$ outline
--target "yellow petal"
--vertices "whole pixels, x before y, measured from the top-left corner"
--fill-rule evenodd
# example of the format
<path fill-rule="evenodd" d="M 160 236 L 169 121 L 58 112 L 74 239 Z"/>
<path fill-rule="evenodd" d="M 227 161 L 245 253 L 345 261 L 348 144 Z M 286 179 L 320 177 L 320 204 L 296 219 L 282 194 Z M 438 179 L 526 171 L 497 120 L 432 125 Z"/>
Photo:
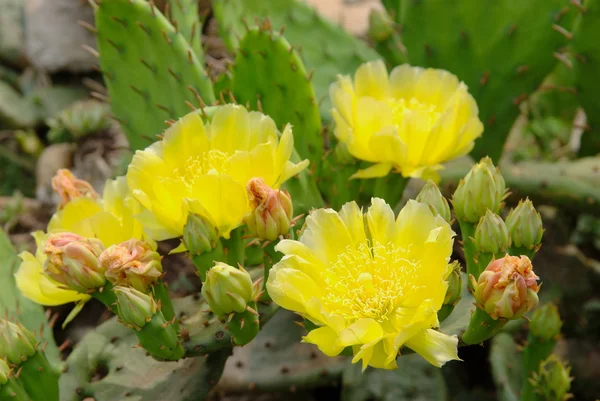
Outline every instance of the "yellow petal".
<path fill-rule="evenodd" d="M 336 112 L 339 116 L 349 122 L 352 120 L 353 104 L 355 96 L 352 81 L 350 77 L 338 75 L 337 81 L 330 85 L 329 94 Z"/>
<path fill-rule="evenodd" d="M 449 336 L 438 331 L 429 329 L 423 331 L 406 342 L 406 346 L 413 350 L 434 366 L 440 367 L 450 360 L 460 360 L 457 353 L 458 340 L 457 336 Z"/>
<path fill-rule="evenodd" d="M 380 340 L 384 334 L 383 329 L 379 323 L 373 319 L 369 318 L 363 318 L 358 320 L 340 333 L 338 341 L 338 345 L 345 347 L 350 345 L 363 344 L 374 342 Z"/>
<path fill-rule="evenodd" d="M 298 270 L 283 267 L 279 264 L 275 264 L 270 271 L 267 283 L 267 289 L 270 296 L 276 304 L 284 308 L 303 314 L 307 313 L 308 308 L 307 304 L 312 298 L 319 297 L 322 292 L 316 283 L 306 274 Z"/>
<path fill-rule="evenodd" d="M 390 74 L 390 87 L 392 95 L 397 98 L 403 98 L 408 100 L 415 96 L 415 88 L 421 74 L 423 73 L 424 69 L 420 67 L 413 67 L 407 64 L 402 64 L 402 65 L 395 67 Z"/>
<path fill-rule="evenodd" d="M 373 153 L 379 155 L 381 161 L 394 162 L 397 164 L 404 164 L 407 156 L 407 145 L 402 141 L 398 135 L 396 127 L 392 126 L 388 126 L 372 136 L 369 142 L 369 147 Z"/>
<path fill-rule="evenodd" d="M 385 177 L 391 171 L 392 167 L 392 163 L 378 163 L 380 164 L 375 164 L 365 169 L 359 170 L 350 177 L 350 179 L 367 179 L 372 178 Z"/>
<path fill-rule="evenodd" d="M 366 96 L 378 99 L 385 99 L 389 96 L 390 90 L 389 86 L 388 73 L 384 63 L 382 60 L 375 60 L 362 64 L 357 70 L 355 74 L 355 90 L 357 96 Z"/>
<path fill-rule="evenodd" d="M 209 143 L 204 124 L 200 116 L 196 113 L 189 113 L 178 121 L 178 122 L 165 131 L 163 139 L 163 157 L 165 162 L 170 166 L 176 166 L 180 164 L 183 159 L 185 161 L 202 155 L 209 147 Z"/>
<path fill-rule="evenodd" d="M 386 245 L 396 237 L 396 226 L 394 213 L 390 206 L 381 198 L 372 198 L 370 203 L 372 203 L 367 212 L 366 217 L 370 235 L 374 243 Z"/>
<path fill-rule="evenodd" d="M 228 104 L 219 108 L 216 112 L 210 124 L 210 147 L 228 154 L 233 154 L 236 150 L 240 150 L 246 148 L 250 142 L 250 121 L 248 113 L 244 107 L 238 105 Z"/>
<path fill-rule="evenodd" d="M 69 231 L 85 237 L 94 237 L 94 230 L 89 221 L 89 218 L 103 211 L 101 204 L 91 198 L 81 197 L 70 202 L 61 210 L 56 213 L 51 219 L 48 225 L 48 233 L 57 232 Z"/>
<path fill-rule="evenodd" d="M 339 254 L 343 253 L 346 249 L 346 247 L 352 245 L 353 241 L 347 228 L 343 221 L 337 213 L 331 209 L 319 209 L 312 212 L 305 220 L 306 227 L 300 241 L 313 251 L 314 254 L 324 263 L 331 263 L 335 262 Z M 330 238 L 335 238 L 335 241 L 331 241 Z"/>
<path fill-rule="evenodd" d="M 357 246 L 358 244 L 366 242 L 366 235 L 363 214 L 361 209 L 356 202 L 348 202 L 342 206 L 339 215 L 346 227 L 352 239 L 352 247 Z"/>
<path fill-rule="evenodd" d="M 318 347 L 321 352 L 328 356 L 332 357 L 337 355 L 345 348 L 337 344 L 338 335 L 335 330 L 327 326 L 323 326 L 316 329 L 311 330 L 308 335 L 303 338 L 303 342 L 314 344 Z"/>

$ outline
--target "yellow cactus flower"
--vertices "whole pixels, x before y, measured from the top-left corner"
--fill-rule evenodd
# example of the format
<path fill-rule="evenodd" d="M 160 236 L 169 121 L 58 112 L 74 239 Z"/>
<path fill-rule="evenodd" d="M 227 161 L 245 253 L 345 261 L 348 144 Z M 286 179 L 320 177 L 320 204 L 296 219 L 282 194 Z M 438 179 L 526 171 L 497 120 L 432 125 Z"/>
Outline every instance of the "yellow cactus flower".
<path fill-rule="evenodd" d="M 454 233 L 441 216 L 434 216 L 429 206 L 410 200 L 395 220 L 393 210 L 382 199 L 372 198 L 372 205 L 364 215 L 355 202 L 345 204 L 339 213 L 331 209 L 319 209 L 307 217 L 305 228 L 298 241 L 284 239 L 275 248 L 285 255 L 271 270 L 267 284 L 268 293 L 279 306 L 296 312 L 320 327 L 309 332 L 303 341 L 317 345 L 322 352 L 329 356 L 338 355 L 345 347 L 352 347 L 355 363 L 362 359 L 363 370 L 368 366 L 387 369 L 396 369 L 396 358 L 402 345 L 410 348 L 432 364 L 439 367 L 449 360 L 457 359 L 457 337 L 444 334 L 434 329 L 439 326 L 437 314 L 443 303 L 448 285 L 447 279 L 452 270 L 449 265 Z"/>
<path fill-rule="evenodd" d="M 244 107 L 237 105 L 226 105 L 217 107 L 210 122 L 204 123 L 198 113 L 192 112 L 165 131 L 163 138 L 142 151 L 137 151 L 128 169 L 127 182 L 133 194 L 145 209 L 138 217 L 151 237 L 157 241 L 181 236 L 189 211 L 207 218 L 217 229 L 220 235 L 228 239 L 230 231 L 242 224 L 244 216 L 251 211 L 245 187 L 251 178 L 262 178 L 271 188 L 277 188 L 288 179 L 297 174 L 308 165 L 308 160 L 295 164 L 289 160 L 293 150 L 293 137 L 290 125 L 285 127 L 280 138 L 274 120 L 258 112 L 248 112 Z"/>
<path fill-rule="evenodd" d="M 71 232 L 86 237 L 99 239 L 106 247 L 126 241 L 133 238 L 146 240 L 155 250 L 156 244 L 145 237 L 141 225 L 133 216 L 138 213 L 141 206 L 128 193 L 127 185 L 124 177 L 120 177 L 115 180 L 108 180 L 104 186 L 103 200 L 98 200 L 87 197 L 79 197 L 70 201 L 52 217 L 48 225 L 48 234 L 60 232 Z M 44 264 L 46 257 L 43 252 L 47 235 L 40 231 L 32 233 L 36 241 L 37 250 L 35 256 L 27 251 L 20 254 L 22 262 L 15 275 L 17 286 L 24 295 L 35 302 L 45 305 L 56 305 L 90 299 L 89 295 L 81 294 L 67 289 L 44 273 Z"/>
<path fill-rule="evenodd" d="M 85 301 L 91 297 L 86 294 L 82 294 L 72 290 L 66 289 L 62 285 L 51 278 L 44 273 L 43 268 L 46 257 L 44 253 L 45 243 L 48 235 L 41 231 L 37 231 L 32 233 L 36 243 L 37 249 L 35 256 L 29 252 L 23 252 L 19 254 L 22 262 L 15 276 L 17 285 L 22 294 L 28 298 L 39 304 L 50 306 L 59 305 L 72 302 Z"/>
<path fill-rule="evenodd" d="M 473 148 L 475 139 L 481 135 L 484 127 L 478 117 L 478 106 L 464 83 L 458 81 L 456 76 L 444 70 L 415 67 L 406 64 L 396 67 L 389 75 L 383 62 L 379 60 L 362 64 L 355 73 L 354 81 L 348 76 L 341 76 L 330 86 L 330 96 L 334 106 L 332 114 L 336 124 L 335 134 L 339 141 L 345 144 L 350 154 L 355 157 L 375 164 L 354 174 L 353 178 L 369 178 L 385 176 L 393 169 L 406 177 L 440 180 L 437 171 L 442 168 L 442 163 L 466 154 Z"/>

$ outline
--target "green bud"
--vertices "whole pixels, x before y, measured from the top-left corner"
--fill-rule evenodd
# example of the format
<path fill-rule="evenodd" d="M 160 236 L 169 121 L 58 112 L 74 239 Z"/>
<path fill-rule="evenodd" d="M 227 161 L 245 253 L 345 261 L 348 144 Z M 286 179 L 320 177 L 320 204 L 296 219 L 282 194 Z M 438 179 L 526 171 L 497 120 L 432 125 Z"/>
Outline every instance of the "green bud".
<path fill-rule="evenodd" d="M 249 302 L 255 297 L 255 292 L 251 278 L 247 271 L 242 268 L 238 269 L 221 262 L 217 262 L 215 266 L 210 269 L 207 274 L 206 280 L 203 284 L 201 291 L 204 298 L 208 303 L 214 314 L 221 315 L 226 315 L 235 312 L 241 313 L 245 311 Z"/>
<path fill-rule="evenodd" d="M 417 196 L 416 201 L 426 204 L 430 207 L 433 213 L 442 217 L 446 222 L 450 223 L 451 219 L 451 214 L 449 205 L 447 200 L 441 193 L 438 187 L 432 180 L 428 180 L 425 185 Z"/>
<path fill-rule="evenodd" d="M 506 220 L 506 224 L 512 240 L 513 246 L 533 249 L 538 246 L 541 242 L 543 234 L 543 225 L 541 215 L 536 211 L 530 199 L 520 201 L 516 208 L 511 209 Z"/>
<path fill-rule="evenodd" d="M 133 288 L 118 286 L 113 288 L 113 290 L 117 298 L 117 307 L 118 315 L 123 323 L 139 330 L 143 327 L 151 320 L 153 315 L 157 312 L 158 307 L 152 296 L 141 292 Z"/>
<path fill-rule="evenodd" d="M 8 381 L 11 371 L 10 367 L 8 365 L 4 360 L 5 359 L 0 359 L 0 386 L 4 384 Z"/>
<path fill-rule="evenodd" d="M 15 324 L 3 319 L 0 319 L 0 359 L 8 358 L 8 362 L 12 364 L 20 364 L 33 355 L 36 351 L 37 340 L 31 332 L 19 323 Z"/>
<path fill-rule="evenodd" d="M 120 244 L 115 244 L 103 251 L 99 258 L 105 271 L 105 276 L 114 286 L 121 286 L 132 287 L 142 292 L 148 292 L 149 288 L 162 276 L 162 270 L 161 257 L 150 245 L 143 241 L 135 239 L 131 239 Z"/>
<path fill-rule="evenodd" d="M 551 340 L 556 340 L 560 334 L 562 323 L 557 307 L 554 304 L 548 303 L 536 310 L 533 314 L 529 325 L 529 329 L 532 335 L 538 338 L 550 341 Z"/>
<path fill-rule="evenodd" d="M 210 251 L 216 247 L 219 240 L 219 237 L 216 228 L 203 216 L 196 214 L 189 214 L 187 221 L 184 227 L 183 242 L 192 255 L 198 255 Z"/>
<path fill-rule="evenodd" d="M 560 359 L 556 355 L 552 354 L 540 364 L 539 372 L 534 373 L 530 380 L 534 388 L 535 392 L 539 394 L 544 401 L 565 401 L 572 397 L 568 392 L 571 386 L 570 367 L 564 365 Z"/>
<path fill-rule="evenodd" d="M 476 227 L 474 235 L 474 243 L 476 248 L 479 252 L 497 254 L 505 251 L 510 245 L 510 239 L 506 225 L 500 216 L 488 210 L 486 213 L 479 221 Z"/>
<path fill-rule="evenodd" d="M 291 198 L 288 191 L 276 190 L 268 186 L 262 178 L 252 178 L 248 183 L 246 187 L 251 206 L 253 210 L 246 219 L 246 223 L 251 234 L 262 240 L 274 241 L 281 235 L 287 235 L 290 229 L 293 218 L 293 206 Z"/>
<path fill-rule="evenodd" d="M 372 39 L 376 41 L 381 41 L 386 39 L 394 33 L 394 23 L 388 13 L 383 10 L 372 9 L 369 15 L 369 25 L 368 36 Z"/>
<path fill-rule="evenodd" d="M 459 262 L 455 261 L 449 266 L 452 270 L 450 274 L 447 279 L 448 283 L 448 287 L 444 301 L 442 305 L 456 305 L 461 298 L 462 294 L 462 285 L 461 266 Z"/>
<path fill-rule="evenodd" d="M 48 256 L 44 266 L 44 271 L 53 279 L 69 288 L 82 293 L 87 293 L 90 291 L 104 286 L 106 282 L 105 271 L 99 260 L 100 255 L 104 249 L 102 242 L 94 238 L 85 238 L 76 234 L 67 232 L 63 232 L 50 235 L 45 245 L 44 253 Z"/>
<path fill-rule="evenodd" d="M 473 166 L 467 175 L 462 179 L 453 195 L 452 201 L 456 217 L 460 220 L 472 223 L 477 223 L 482 216 L 484 216 L 488 209 L 496 214 L 500 212 L 505 194 L 506 188 L 504 179 L 489 157 L 484 157 L 480 162 Z"/>

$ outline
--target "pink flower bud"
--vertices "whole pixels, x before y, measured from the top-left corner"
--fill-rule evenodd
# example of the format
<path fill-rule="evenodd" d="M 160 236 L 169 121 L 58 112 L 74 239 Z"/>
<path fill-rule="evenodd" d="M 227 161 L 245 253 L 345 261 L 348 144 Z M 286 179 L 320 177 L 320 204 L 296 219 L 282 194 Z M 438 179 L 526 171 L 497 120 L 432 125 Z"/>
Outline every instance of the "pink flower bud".
<path fill-rule="evenodd" d="M 286 235 L 289 231 L 292 222 L 293 208 L 291 197 L 287 191 L 275 190 L 268 186 L 262 178 L 253 178 L 248 183 L 246 187 L 251 206 L 253 210 L 246 219 L 246 223 L 251 233 L 260 239 L 273 241 L 281 235 Z"/>
<path fill-rule="evenodd" d="M 105 276 L 113 285 L 118 286 L 132 287 L 139 291 L 146 293 L 149 287 L 161 277 L 162 273 L 161 256 L 155 251 L 145 242 L 135 239 L 131 239 L 120 244 L 114 245 L 106 249 L 100 256 L 100 261 L 103 267 L 106 271 Z"/>
<path fill-rule="evenodd" d="M 83 197 L 88 197 L 94 199 L 100 198 L 89 182 L 76 177 L 67 169 L 60 169 L 52 179 L 52 188 L 57 193 L 60 198 L 60 203 L 57 209 L 61 209 L 69 202 L 76 198 Z"/>
<path fill-rule="evenodd" d="M 70 232 L 51 234 L 45 245 L 44 253 L 48 256 L 44 266 L 44 270 L 46 274 L 56 281 L 64 285 L 68 288 L 82 293 L 86 293 L 90 291 L 101 287 L 105 284 L 104 269 L 101 265 L 98 258 L 104 249 L 102 242 L 94 238 L 86 238 Z"/>
<path fill-rule="evenodd" d="M 527 256 L 516 257 L 507 255 L 503 258 L 492 261 L 482 273 L 476 283 L 471 275 L 475 292 L 475 298 L 479 305 L 494 319 L 502 318 L 507 319 L 517 319 L 537 305 L 539 287 L 537 282 L 539 278 L 533 271 L 531 262 Z"/>

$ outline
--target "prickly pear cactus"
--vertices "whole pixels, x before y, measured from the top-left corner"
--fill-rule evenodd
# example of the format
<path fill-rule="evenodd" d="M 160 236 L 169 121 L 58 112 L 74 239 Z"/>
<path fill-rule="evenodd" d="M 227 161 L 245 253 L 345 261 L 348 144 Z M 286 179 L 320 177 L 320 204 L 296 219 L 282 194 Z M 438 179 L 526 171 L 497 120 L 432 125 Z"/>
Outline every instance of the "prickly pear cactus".
<path fill-rule="evenodd" d="M 519 113 L 519 106 L 553 69 L 557 58 L 561 58 L 560 48 L 567 44 L 571 35 L 569 31 L 574 12 L 565 0 L 538 0 L 523 2 L 516 0 L 493 1 L 467 0 L 457 4 L 443 0 L 398 0 L 386 2 L 386 6 L 401 28 L 402 41 L 407 51 L 407 62 L 416 65 L 446 69 L 455 74 L 468 85 L 470 93 L 476 98 L 480 111 L 480 117 L 485 127 L 484 135 L 476 141 L 473 155 L 477 159 L 489 154 L 496 162 L 502 153 L 503 146 L 512 125 Z"/>
<path fill-rule="evenodd" d="M 299 1 L 291 0 L 266 1 L 261 0 L 214 0 L 213 10 L 218 21 L 221 33 L 230 49 L 235 51 L 246 31 L 246 26 L 252 26 L 268 18 L 273 30 L 278 31 L 283 29 L 286 37 L 294 48 L 298 50 L 308 70 L 314 70 L 313 82 L 323 118 L 330 119 L 331 104 L 328 98 L 328 88 L 338 74 L 352 74 L 362 62 L 379 58 L 378 54 L 361 41 L 319 15 L 315 10 Z"/>
<path fill-rule="evenodd" d="M 197 0 L 170 0 L 168 4 L 170 5 L 170 18 L 173 25 L 183 36 L 188 41 L 189 45 L 193 48 L 198 60 L 201 65 L 204 65 L 204 54 L 201 41 L 202 24 L 199 18 L 199 9 Z"/>
<path fill-rule="evenodd" d="M 160 362 L 147 355 L 144 349 L 137 346 L 138 340 L 134 332 L 119 323 L 114 318 L 101 325 L 83 339 L 66 361 L 65 370 L 60 380 L 61 401 L 78 401 L 87 397 L 92 397 L 97 401 L 119 401 L 125 399 L 144 401 L 166 400 L 173 401 L 190 401 L 204 399 L 221 375 L 225 362 L 231 351 L 230 347 L 226 346 L 211 353 L 205 358 L 189 358 L 174 362 Z M 201 305 L 190 297 L 176 302 L 176 307 L 184 316 L 189 310 L 190 316 Z"/>
<path fill-rule="evenodd" d="M 269 25 L 249 30 L 240 42 L 232 72 L 231 91 L 240 105 L 249 102 L 251 108 L 255 110 L 262 108 L 263 112 L 273 118 L 280 129 L 287 123 L 292 125 L 294 132 L 294 146 L 301 157 L 310 159 L 312 163 L 319 163 L 323 153 L 323 142 L 320 135 L 321 123 L 317 102 L 311 80 L 298 54 L 281 35 L 271 30 Z"/>
<path fill-rule="evenodd" d="M 291 389 L 314 388 L 337 380 L 348 361 L 345 357 L 330 358 L 320 353 L 314 345 L 301 343 L 301 338 L 307 331 L 293 322 L 301 320 L 297 315 L 285 310 L 279 310 L 251 343 L 243 347 L 235 348 L 232 356 L 227 362 L 221 382 L 222 386 L 229 391 L 246 391 L 251 388 L 260 391 L 287 391 Z"/>
<path fill-rule="evenodd" d="M 522 367 L 519 361 L 519 354 L 517 349 L 517 345 L 511 335 L 507 333 L 500 333 L 493 338 L 490 353 L 490 363 L 492 370 L 493 379 L 499 391 L 498 398 L 502 401 L 519 401 L 519 395 L 521 387 L 521 375 Z"/>
<path fill-rule="evenodd" d="M 572 48 L 575 54 L 574 60 L 574 68 L 576 76 L 576 89 L 578 98 L 586 113 L 588 127 L 583 132 L 579 156 L 593 156 L 600 152 L 600 104 L 598 100 L 598 94 L 600 90 L 600 80 L 597 73 L 600 69 L 600 42 L 596 39 L 600 34 L 600 26 L 598 22 L 600 15 L 600 1 L 594 0 L 583 1 L 583 6 L 576 10 L 580 13 L 574 33 Z"/>
<path fill-rule="evenodd" d="M 188 113 L 189 108 L 185 101 L 198 105 L 201 99 L 205 104 L 211 104 L 214 100 L 212 85 L 195 53 L 181 33 L 177 31 L 152 3 L 141 0 L 114 0 L 100 2 L 96 10 L 96 23 L 100 64 L 107 86 L 111 101 L 112 110 L 126 134 L 131 147 L 135 150 L 146 146 L 154 141 L 154 135 L 159 134 L 165 126 L 165 121 L 178 118 Z"/>
<path fill-rule="evenodd" d="M 441 370 L 437 369 L 415 354 L 403 356 L 397 359 L 398 370 L 385 370 L 369 368 L 362 373 L 360 364 L 348 364 L 343 373 L 343 384 L 342 401 L 401 401 L 416 400 L 443 401 L 447 399 L 446 385 Z"/>
<path fill-rule="evenodd" d="M 46 351 L 46 355 L 52 365 L 56 365 L 59 360 L 59 352 L 53 337 L 52 331 L 48 326 L 43 307 L 22 296 L 15 283 L 14 274 L 19 265 L 21 260 L 17 255 L 8 237 L 2 229 L 0 230 L 0 309 L 3 318 L 13 319 L 17 320 L 39 337 L 43 334 L 41 341 L 47 342 Z M 39 332 L 43 329 L 43 333 Z"/>

